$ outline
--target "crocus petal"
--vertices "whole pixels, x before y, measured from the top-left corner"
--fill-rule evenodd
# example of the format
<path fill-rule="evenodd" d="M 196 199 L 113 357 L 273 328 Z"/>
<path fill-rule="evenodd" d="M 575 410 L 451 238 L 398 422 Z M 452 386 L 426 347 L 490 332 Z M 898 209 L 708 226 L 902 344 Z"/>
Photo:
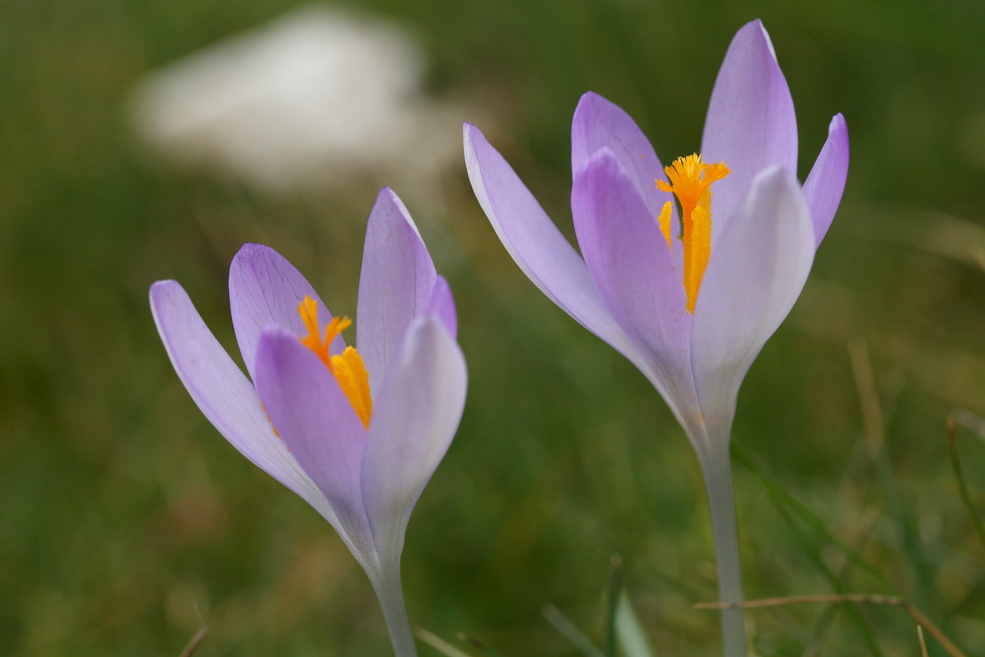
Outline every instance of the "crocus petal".
<path fill-rule="evenodd" d="M 469 177 L 478 201 L 507 250 L 521 269 L 540 290 L 573 318 L 628 358 L 643 370 L 645 365 L 606 308 L 583 260 L 557 228 L 502 156 L 490 145 L 479 129 L 467 122 L 464 127 L 465 158 Z"/>
<path fill-rule="evenodd" d="M 698 414 L 689 358 L 691 317 L 686 308 L 686 296 L 680 273 L 676 268 L 667 242 L 619 161 L 607 148 L 602 148 L 575 177 L 572 192 L 572 211 L 576 233 L 588 267 L 607 307 L 647 364 L 646 373 L 686 428 L 690 428 Z"/>
<path fill-rule="evenodd" d="M 812 264 L 815 249 L 813 224 L 799 184 L 791 172 L 776 165 L 756 176 L 744 206 L 728 225 L 713 250 L 702 282 L 695 309 L 692 338 L 692 361 L 698 393 L 709 436 L 727 444 L 738 391 L 744 376 L 762 347 L 787 315 L 802 290 Z"/>
<path fill-rule="evenodd" d="M 256 380 L 255 366 L 257 349 L 262 329 L 271 324 L 278 324 L 298 336 L 305 336 L 307 332 L 297 308 L 306 295 L 317 301 L 320 330 L 331 320 L 331 315 L 314 290 L 301 273 L 279 253 L 264 245 L 247 243 L 236 254 L 230 266 L 229 287 L 231 314 L 235 333 L 245 365 L 252 379 Z M 346 347 L 340 334 L 331 345 L 332 354 L 339 353 Z"/>
<path fill-rule="evenodd" d="M 170 359 L 180 379 L 204 415 L 229 442 L 252 463 L 268 473 L 306 501 L 334 526 L 339 527 L 336 515 L 324 494 L 300 466 L 281 439 L 275 435 L 265 415 L 255 388 L 221 346 L 202 320 L 183 288 L 176 281 L 159 281 L 150 288 L 151 309 L 158 330 Z M 340 531 L 344 540 L 349 540 L 344 532 Z"/>
<path fill-rule="evenodd" d="M 387 563 L 400 555 L 409 516 L 420 494 L 449 447 L 459 423 L 465 402 L 467 378 L 464 356 L 438 316 L 431 315 L 417 319 L 408 331 L 399 359 L 394 360 L 376 406 L 367 442 L 362 474 L 363 496 L 382 563 Z"/>
<path fill-rule="evenodd" d="M 792 99 L 786 81 L 778 64 L 769 36 L 758 19 L 743 26 L 732 40 L 716 80 L 709 105 L 702 142 L 702 154 L 707 162 L 725 162 L 732 174 L 712 186 L 713 243 L 717 243 L 725 227 L 746 197 L 753 178 L 768 166 L 779 164 L 796 173 L 798 148 L 796 118 Z"/>
<path fill-rule="evenodd" d="M 453 340 L 457 339 L 457 313 L 453 295 L 446 279 L 442 275 L 437 275 L 431 299 L 429 312 L 435 315 L 441 320 L 449 334 Z"/>
<path fill-rule="evenodd" d="M 368 221 L 359 286 L 357 314 L 357 346 L 367 368 L 371 390 L 376 394 L 385 379 L 388 361 L 399 353 L 407 328 L 415 318 L 427 312 L 429 308 L 436 275 L 435 268 L 413 220 L 401 200 L 389 188 L 384 188 L 379 194 Z"/>
<path fill-rule="evenodd" d="M 330 502 L 343 528 L 357 548 L 356 556 L 372 563 L 375 556 L 361 495 L 361 464 L 367 433 L 351 404 L 332 374 L 316 354 L 300 343 L 296 336 L 278 326 L 268 326 L 261 334 L 257 352 L 256 373 L 256 387 L 270 421 L 299 464 Z"/>
<path fill-rule="evenodd" d="M 630 178 L 653 218 L 658 217 L 665 203 L 674 199 L 672 193 L 662 192 L 656 188 L 656 179 L 667 181 L 664 170 L 651 144 L 630 116 L 618 106 L 597 94 L 589 92 L 582 96 L 575 111 L 572 124 L 572 177 L 576 175 L 601 148 L 608 148 Z"/>
<path fill-rule="evenodd" d="M 646 204 L 653 221 L 657 221 L 665 203 L 671 202 L 671 231 L 674 236 L 680 234 L 677 207 L 672 193 L 660 191 L 655 184 L 658 179 L 667 182 L 665 171 L 651 144 L 631 117 L 618 106 L 599 95 L 588 91 L 581 98 L 575 112 L 572 124 L 572 174 L 573 178 L 601 148 L 608 148 L 616 158 L 636 188 L 637 192 Z M 676 264 L 680 269 L 683 259 L 683 243 L 678 239 L 672 239 L 672 245 Z"/>
<path fill-rule="evenodd" d="M 814 225 L 816 246 L 819 246 L 830 226 L 839 205 L 846 184 L 849 162 L 849 143 L 847 125 L 843 116 L 839 113 L 830 121 L 828 137 L 803 187 L 803 193 L 810 209 Z"/>

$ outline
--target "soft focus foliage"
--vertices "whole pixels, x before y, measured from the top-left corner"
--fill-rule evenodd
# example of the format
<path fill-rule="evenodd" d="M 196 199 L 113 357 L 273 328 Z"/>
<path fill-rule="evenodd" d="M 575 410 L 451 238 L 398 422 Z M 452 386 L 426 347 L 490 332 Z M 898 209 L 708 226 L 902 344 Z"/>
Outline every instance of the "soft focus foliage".
<path fill-rule="evenodd" d="M 147 154 L 127 128 L 124 99 L 139 75 L 281 14 L 294 5 L 280 0 L 145 0 L 90 2 L 8 0 L 0 4 L 0 604 L 0 653 L 14 655 L 177 655 L 198 626 L 191 603 L 198 600 L 213 629 L 196 655 L 386 655 L 390 645 L 369 583 L 334 532 L 309 506 L 237 454 L 205 420 L 175 376 L 152 324 L 145 293 L 154 279 L 179 278 L 222 343 L 235 352 L 226 286 L 229 261 L 246 240 L 270 244 L 297 265 L 336 312 L 354 315 L 365 218 L 383 181 L 364 177 L 345 189 L 271 199 L 234 179 L 173 169 Z M 358 6 L 416 30 L 433 62 L 427 85 L 435 99 L 464 97 L 485 112 L 500 149 L 570 238 L 569 128 L 575 104 L 586 89 L 602 94 L 632 114 L 662 154 L 690 153 L 698 147 L 710 88 L 729 40 L 739 26 L 759 16 L 768 27 L 798 110 L 802 179 L 838 110 L 852 128 L 852 166 L 843 205 L 820 249 L 802 298 L 750 370 L 740 394 L 733 440 L 770 483 L 736 462 L 736 483 L 748 598 L 833 591 L 898 592 L 911 598 L 971 652 L 985 643 L 985 555 L 958 495 L 944 441 L 944 419 L 957 406 L 985 415 L 985 192 L 985 11 L 977 0 L 938 3 L 838 0 L 822 3 L 677 3 L 636 0 L 367 0 Z M 599 642 L 610 554 L 624 555 L 626 586 L 657 655 L 712 655 L 718 651 L 718 618 L 689 606 L 715 596 L 707 515 L 696 458 L 665 404 L 632 365 L 565 316 L 513 264 L 475 202 L 462 165 L 448 174 L 426 210 L 398 185 L 459 305 L 459 338 L 470 367 L 469 397 L 459 434 L 416 508 L 403 554 L 410 619 L 449 640 L 463 629 L 508 656 L 573 654 L 541 616 L 541 605 L 552 602 Z M 917 654 L 913 623 L 895 609 L 835 613 L 822 654 Z M 801 656 L 831 612 L 821 606 L 749 612 L 752 640 L 759 655 Z M 985 510 L 985 444 L 959 429 L 958 447 L 972 496 Z M 796 515 L 784 494 L 800 501 L 883 575 L 874 577 Z M 863 381 L 870 360 L 876 397 L 858 394 L 851 353 Z"/>

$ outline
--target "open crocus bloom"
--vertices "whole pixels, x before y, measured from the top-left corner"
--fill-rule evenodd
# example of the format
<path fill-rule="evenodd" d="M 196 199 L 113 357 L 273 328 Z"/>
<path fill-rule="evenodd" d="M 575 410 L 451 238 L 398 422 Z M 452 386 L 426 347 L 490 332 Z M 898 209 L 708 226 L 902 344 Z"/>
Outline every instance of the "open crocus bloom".
<path fill-rule="evenodd" d="M 793 103 L 768 35 L 758 20 L 741 27 L 729 48 L 712 93 L 705 125 L 701 154 L 679 159 L 665 169 L 640 129 L 623 110 L 592 92 L 583 96 L 575 112 L 572 129 L 572 216 L 581 256 L 566 240 L 507 163 L 476 127 L 466 124 L 464 134 L 466 164 L 476 197 L 506 248 L 530 279 L 568 314 L 631 360 L 663 396 L 696 448 L 706 474 L 714 524 L 734 524 L 728 468 L 728 443 L 740 383 L 760 350 L 791 309 L 806 280 L 816 250 L 834 216 L 844 188 L 848 164 L 847 126 L 841 114 L 832 119 L 827 140 L 803 187 L 796 181 L 797 131 Z M 723 554 L 717 548 L 722 587 Z M 714 497 L 728 496 L 727 503 L 717 504 Z M 738 574 L 737 548 L 733 567 Z"/>
<path fill-rule="evenodd" d="M 456 341 L 457 321 L 453 298 L 446 282 L 436 271 L 415 225 L 399 198 L 387 188 L 379 196 L 368 221 L 357 307 L 357 347 L 345 347 L 341 333 L 350 320 L 332 317 L 304 277 L 283 257 L 263 245 L 245 244 L 231 263 L 229 285 L 233 325 L 249 380 L 215 339 L 177 281 L 160 281 L 151 286 L 150 297 L 154 319 L 173 365 L 195 402 L 220 433 L 250 460 L 299 495 L 332 524 L 367 573 L 379 597 L 398 657 L 415 654 L 400 587 L 399 564 L 408 518 L 422 490 L 450 445 L 462 414 L 466 389 L 466 366 Z"/>

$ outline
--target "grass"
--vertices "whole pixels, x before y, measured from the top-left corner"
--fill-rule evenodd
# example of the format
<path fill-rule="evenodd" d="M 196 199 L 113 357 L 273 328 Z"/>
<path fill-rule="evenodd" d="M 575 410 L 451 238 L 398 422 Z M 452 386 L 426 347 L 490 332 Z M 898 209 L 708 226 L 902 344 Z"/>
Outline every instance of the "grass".
<path fill-rule="evenodd" d="M 128 130 L 121 103 L 139 74 L 280 14 L 292 5 L 280 0 L 154 0 L 30 3 L 0 2 L 0 592 L 0 653 L 12 655 L 178 655 L 201 626 L 193 605 L 198 602 L 210 630 L 194 655 L 386 655 L 390 646 L 369 584 L 330 528 L 313 511 L 232 450 L 198 412 L 173 373 L 154 330 L 146 300 L 151 281 L 180 279 L 222 344 L 234 346 L 224 281 L 230 259 L 243 241 L 263 241 L 284 253 L 311 279 L 331 308 L 353 315 L 364 222 L 380 182 L 369 177 L 345 189 L 275 200 L 216 173 L 174 170 L 142 151 Z M 971 657 L 985 642 L 985 553 L 954 477 L 942 430 L 955 407 L 985 415 L 985 277 L 974 261 L 985 216 L 985 41 L 985 14 L 978 2 L 925 3 L 838 0 L 821 4 L 758 2 L 653 3 L 628 0 L 366 1 L 358 5 L 416 29 L 433 61 L 430 88 L 487 107 L 505 155 L 570 237 L 568 133 L 578 95 L 593 89 L 623 106 L 638 120 L 665 161 L 697 149 L 710 88 L 731 35 L 746 21 L 760 16 L 770 31 L 798 110 L 802 179 L 823 141 L 831 114 L 845 113 L 853 142 L 847 193 L 800 301 L 753 366 L 741 391 L 734 437 L 758 469 L 735 468 L 748 598 L 887 590 L 911 599 Z M 412 621 L 445 638 L 463 631 L 505 655 L 569 655 L 572 648 L 539 614 L 552 603 L 597 645 L 606 645 L 610 554 L 623 555 L 622 580 L 656 655 L 716 655 L 718 626 L 715 614 L 691 608 L 716 596 L 707 513 L 696 459 L 664 403 L 631 365 L 556 309 L 516 268 L 484 219 L 460 165 L 445 173 L 443 211 L 422 203 L 410 207 L 458 299 L 461 341 L 470 367 L 469 400 L 460 432 L 414 513 L 404 553 L 405 584 Z M 884 610 L 802 606 L 749 613 L 750 633 L 757 656 L 828 655 L 919 654 L 911 618 Z M 968 500 L 982 507 L 985 446 L 970 439 L 960 450 Z M 862 338 L 871 368 L 868 403 L 860 403 L 853 364 Z M 882 413 L 881 450 L 871 453 L 873 395 Z"/>

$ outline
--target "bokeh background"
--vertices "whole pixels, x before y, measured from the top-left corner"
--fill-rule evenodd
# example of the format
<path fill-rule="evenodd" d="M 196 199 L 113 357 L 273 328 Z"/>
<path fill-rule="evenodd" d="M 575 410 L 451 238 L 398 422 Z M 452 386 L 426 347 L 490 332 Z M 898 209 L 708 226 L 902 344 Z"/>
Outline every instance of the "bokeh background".
<path fill-rule="evenodd" d="M 598 642 L 611 554 L 623 555 L 627 589 L 657 655 L 716 655 L 718 617 L 690 606 L 715 597 L 713 557 L 700 471 L 686 439 L 661 399 L 632 366 L 545 299 L 512 262 L 477 206 L 458 154 L 421 168 L 436 138 L 382 167 L 371 162 L 341 178 L 271 190 L 210 162 L 184 163 L 139 136 L 133 99 L 147 73 L 281 16 L 296 6 L 289 0 L 0 0 L 0 655 L 177 655 L 199 626 L 192 604 L 198 602 L 212 629 L 196 655 L 388 655 L 389 643 L 370 585 L 333 531 L 312 509 L 233 450 L 199 413 L 172 370 L 152 323 L 146 293 L 154 279 L 179 279 L 222 344 L 234 348 L 226 288 L 227 265 L 243 241 L 260 241 L 282 252 L 306 274 L 333 311 L 353 315 L 365 221 L 379 187 L 388 183 L 408 202 L 437 263 L 458 297 L 461 342 L 470 367 L 469 399 L 460 432 L 413 514 L 404 555 L 405 588 L 412 621 L 451 641 L 464 630 L 509 656 L 575 654 L 541 616 L 542 604 L 553 603 Z M 346 6 L 403 28 L 418 45 L 422 60 L 417 106 L 445 108 L 451 143 L 458 144 L 461 116 L 481 125 L 569 237 L 569 121 L 580 94 L 591 89 L 621 105 L 641 124 L 664 162 L 697 149 L 713 80 L 734 31 L 758 16 L 769 29 L 798 111 L 802 179 L 823 143 L 831 115 L 844 112 L 852 138 L 852 162 L 844 201 L 795 310 L 766 346 L 743 385 L 734 431 L 736 484 L 748 597 L 839 591 L 898 593 L 910 597 L 973 656 L 985 646 L 985 552 L 958 493 L 945 441 L 945 418 L 959 409 L 965 426 L 985 411 L 985 7 L 977 0 L 831 0 L 823 3 L 608 0 L 367 0 Z M 756 655 L 918 655 L 914 623 L 898 609 L 805 606 L 750 612 L 747 618 Z M 985 443 L 960 425 L 956 441 L 973 501 L 985 512 Z"/>

